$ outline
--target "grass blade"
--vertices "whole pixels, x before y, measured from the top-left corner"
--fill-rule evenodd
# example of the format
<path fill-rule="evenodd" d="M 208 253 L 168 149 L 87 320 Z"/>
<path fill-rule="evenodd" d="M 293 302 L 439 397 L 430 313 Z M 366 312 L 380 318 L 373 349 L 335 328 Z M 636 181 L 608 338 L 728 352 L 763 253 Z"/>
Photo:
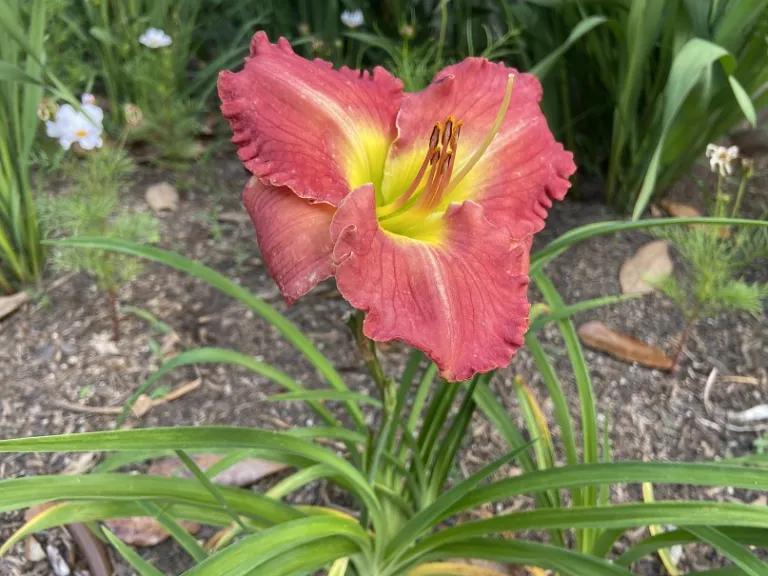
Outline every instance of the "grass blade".
<path fill-rule="evenodd" d="M 547 490 L 558 490 L 590 485 L 651 482 L 655 485 L 664 484 L 681 484 L 695 486 L 730 486 L 754 490 L 768 490 L 768 470 L 739 466 L 710 463 L 636 462 L 614 462 L 610 463 L 571 465 L 548 470 L 529 472 L 518 477 L 510 477 L 488 485 L 479 487 L 469 493 L 447 511 L 448 516 L 495 501 L 501 500 L 524 494 L 536 493 Z"/>
<path fill-rule="evenodd" d="M 577 387 L 581 412 L 581 424 L 583 440 L 583 459 L 586 464 L 599 462 L 599 435 L 597 425 L 597 418 L 592 384 L 581 345 L 574 326 L 570 319 L 558 320 L 558 326 L 565 342 Z M 563 308 L 564 304 L 553 283 L 543 274 L 538 274 L 534 279 L 538 287 L 548 304 L 553 309 Z M 591 485 L 582 490 L 582 505 L 593 506 L 597 504 L 597 490 Z M 591 550 L 594 536 L 593 532 L 585 531 L 578 540 L 583 552 Z"/>
<path fill-rule="evenodd" d="M 551 242 L 547 246 L 531 255 L 531 263 L 530 276 L 532 277 L 540 271 L 542 267 L 564 252 L 567 248 L 574 244 L 593 237 L 634 230 L 650 229 L 656 227 L 689 224 L 721 225 L 736 226 L 768 226 L 768 221 L 744 219 L 701 217 L 694 218 L 669 218 L 647 219 L 639 221 L 612 221 L 589 224 L 571 230 L 561 235 Z"/>
<path fill-rule="evenodd" d="M 183 576 L 245 576 L 272 559 L 303 554 L 306 544 L 326 539 L 332 536 L 342 537 L 354 543 L 357 552 L 368 553 L 370 542 L 368 537 L 357 522 L 339 517 L 323 516 L 313 516 L 278 525 L 263 531 L 249 535 L 185 572 Z M 265 570 L 262 574 L 274 574 Z"/>
<path fill-rule="evenodd" d="M 145 516 L 146 512 L 141 503 L 136 501 L 73 501 L 53 505 L 28 521 L 0 546 L 0 557 L 4 555 L 18 542 L 28 535 L 55 527 L 73 523 L 87 523 L 115 518 L 125 518 Z M 231 521 L 228 515 L 220 511 L 198 505 L 173 504 L 166 507 L 165 511 L 170 517 L 220 527 L 229 525 Z"/>
<path fill-rule="evenodd" d="M 527 445 L 490 463 L 443 494 L 429 506 L 423 509 L 408 521 L 400 531 L 390 542 L 385 551 L 386 558 L 391 559 L 399 557 L 409 545 L 413 543 L 423 531 L 431 527 L 437 519 L 442 517 L 447 510 L 472 490 L 481 482 L 503 466 L 515 459 L 519 453 L 527 449 Z"/>
<path fill-rule="evenodd" d="M 146 561 L 136 552 L 130 547 L 124 543 L 106 528 L 102 528 L 104 534 L 109 541 L 117 550 L 123 558 L 127 561 L 130 566 L 138 572 L 140 576 L 164 576 L 160 571 Z"/>
<path fill-rule="evenodd" d="M 158 428 L 85 433 L 74 435 L 68 435 L 26 438 L 0 441 L 0 452 L 27 451 L 89 451 L 144 450 L 149 446 L 162 446 L 168 449 L 189 451 L 200 450 L 241 448 L 272 449 L 306 458 L 314 462 L 327 464 L 335 469 L 339 475 L 346 479 L 351 489 L 371 510 L 371 514 L 376 524 L 383 525 L 382 513 L 376 496 L 366 479 L 353 465 L 329 450 L 298 438 L 289 434 L 249 428 L 218 426 Z M 107 474 L 96 477 L 106 478 Z"/>
<path fill-rule="evenodd" d="M 413 560 L 429 554 L 435 549 L 469 538 L 517 531 L 565 528 L 593 529 L 630 528 L 652 524 L 676 523 L 695 534 L 695 529 L 701 526 L 732 526 L 768 528 L 768 509 L 741 503 L 709 502 L 670 502 L 627 504 L 603 507 L 561 508 L 515 512 L 486 519 L 467 522 L 447 528 L 420 541 L 405 555 L 404 560 Z M 721 539 L 724 546 L 728 543 Z"/>
<path fill-rule="evenodd" d="M 645 539 L 635 545 L 614 561 L 618 564 L 624 566 L 628 566 L 640 559 L 661 549 L 679 545 L 684 545 L 699 542 L 699 539 L 687 530 L 679 529 L 673 531 L 663 532 Z M 768 530 L 756 528 L 734 527 L 719 527 L 720 532 L 743 546 L 749 546 L 764 547 L 768 537 Z"/>
<path fill-rule="evenodd" d="M 740 544 L 723 533 L 718 529 L 707 526 L 697 526 L 693 527 L 689 526 L 686 529 L 702 541 L 711 545 L 740 568 L 749 576 L 768 576 L 768 565 L 761 561 Z"/>
<path fill-rule="evenodd" d="M 528 333 L 535 331 L 543 327 L 552 322 L 566 319 L 571 317 L 580 312 L 586 311 L 640 298 L 642 294 L 627 294 L 621 295 L 609 296 L 586 300 L 545 313 L 538 316 L 531 322 Z"/>
<path fill-rule="evenodd" d="M 543 80 L 556 63 L 570 48 L 575 43 L 583 36 L 594 28 L 608 20 L 605 16 L 590 16 L 582 20 L 573 28 L 565 41 L 561 44 L 551 53 L 534 65 L 529 71 Z"/>
<path fill-rule="evenodd" d="M 679 576 L 680 574 L 668 551 L 664 549 L 658 549 L 658 555 L 669 575 L 670 576 Z M 645 482 L 642 486 L 643 501 L 647 503 L 653 503 L 655 500 L 653 493 L 653 488 L 652 484 Z M 663 527 L 656 525 L 649 525 L 648 528 L 650 534 L 654 536 L 663 532 Z"/>
<path fill-rule="evenodd" d="M 435 557 L 454 558 L 474 558 L 519 565 L 534 566 L 555 571 L 560 574 L 572 576 L 632 576 L 627 570 L 597 558 L 558 547 L 528 541 L 512 540 L 497 540 L 473 538 L 451 543 L 434 551 Z"/>
<path fill-rule="evenodd" d="M 177 450 L 174 452 L 205 489 L 209 491 L 213 497 L 217 500 L 227 514 L 239 525 L 241 529 L 247 532 L 249 531 L 238 514 L 232 508 L 219 490 L 194 461 L 191 457 L 190 457 L 182 450 Z"/>
<path fill-rule="evenodd" d="M 205 550 L 190 533 L 186 530 L 169 514 L 164 509 L 152 502 L 140 502 L 139 504 L 150 516 L 154 517 L 187 553 L 197 562 L 201 562 L 208 558 L 208 554 Z"/>

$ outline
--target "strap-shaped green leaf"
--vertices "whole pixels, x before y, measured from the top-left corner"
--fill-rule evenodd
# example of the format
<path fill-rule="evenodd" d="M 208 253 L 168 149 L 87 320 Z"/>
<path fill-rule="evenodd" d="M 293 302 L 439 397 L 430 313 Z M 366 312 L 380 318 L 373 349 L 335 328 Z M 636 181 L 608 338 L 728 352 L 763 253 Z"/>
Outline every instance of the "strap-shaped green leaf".
<path fill-rule="evenodd" d="M 358 552 L 370 554 L 370 539 L 357 522 L 349 519 L 329 516 L 313 516 L 307 518 L 291 521 L 248 536 L 185 572 L 183 576 L 219 576 L 225 574 L 229 576 L 245 576 L 269 560 L 285 555 L 289 556 L 300 552 L 307 543 L 322 540 L 332 536 L 346 538 L 355 544 Z"/>
<path fill-rule="evenodd" d="M 162 572 L 150 564 L 129 546 L 107 529 L 103 528 L 103 532 L 109 541 L 118 551 L 125 560 L 138 572 L 140 576 L 163 576 Z"/>

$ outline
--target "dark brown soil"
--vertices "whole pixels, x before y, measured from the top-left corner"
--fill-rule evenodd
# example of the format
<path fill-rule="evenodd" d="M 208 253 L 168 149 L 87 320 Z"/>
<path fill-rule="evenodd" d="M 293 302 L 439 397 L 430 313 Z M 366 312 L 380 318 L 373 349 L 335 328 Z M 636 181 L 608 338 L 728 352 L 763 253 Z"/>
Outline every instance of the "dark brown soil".
<path fill-rule="evenodd" d="M 46 278 L 42 293 L 17 314 L 0 322 L 0 438 L 99 430 L 114 427 L 114 416 L 77 412 L 66 404 L 88 407 L 119 407 L 161 362 L 150 349 L 150 339 L 163 343 L 163 336 L 134 314 L 123 313 L 123 339 L 111 350 L 107 300 L 87 275 L 53 272 Z M 730 430 L 709 415 L 703 403 L 703 388 L 714 367 L 722 375 L 711 396 L 716 406 L 739 411 L 768 401 L 768 322 L 741 314 L 702 321 L 695 331 L 676 375 L 625 364 L 597 352 L 587 352 L 599 414 L 608 418 L 614 458 L 687 461 L 719 459 L 752 453 L 758 430 Z M 240 210 L 239 195 L 247 177 L 237 161 L 218 160 L 178 175 L 155 168 L 142 169 L 124 200 L 138 210 L 147 210 L 143 196 L 146 185 L 163 180 L 175 182 L 183 196 L 180 209 L 162 219 L 162 246 L 203 262 L 242 284 L 286 315 L 331 359 L 353 390 L 375 393 L 353 348 L 344 320 L 349 308 L 329 281 L 287 310 L 261 261 L 250 223 L 218 223 L 216 213 Z M 277 366 L 309 388 L 322 385 L 317 375 L 273 329 L 249 310 L 200 281 L 152 263 L 140 277 L 119 291 L 120 304 L 147 310 L 177 331 L 183 347 L 214 346 L 233 348 Z M 221 424 L 278 428 L 315 425 L 315 419 L 301 404 L 264 402 L 279 389 L 265 379 L 230 367 L 205 366 L 179 370 L 162 381 L 172 388 L 200 377 L 202 387 L 129 423 L 135 427 Z M 567 303 L 618 293 L 618 267 L 649 237 L 638 232 L 596 238 L 572 248 L 546 269 Z M 682 327 L 681 316 L 665 297 L 654 295 L 577 316 L 576 324 L 592 318 L 672 351 Z M 511 388 L 512 376 L 521 375 L 531 384 L 548 417 L 553 408 L 528 351 L 520 350 L 511 368 L 501 371 L 491 384 L 520 427 L 524 423 Z M 546 230 L 536 239 L 536 247 L 577 226 L 616 217 L 602 204 L 566 201 L 552 209 Z M 67 454 L 16 454 L 0 456 L 0 479 L 59 472 L 78 459 Z M 462 473 L 470 472 L 506 450 L 501 438 L 480 415 L 475 417 L 471 441 L 462 455 Z M 578 403 L 563 341 L 554 325 L 538 333 L 568 391 L 573 417 L 578 417 Z M 658 487 L 656 497 L 754 501 L 763 495 L 725 488 L 702 490 L 685 487 Z M 168 575 L 189 567 L 184 554 L 167 543 L 142 553 Z M 27 564 L 21 544 L 0 565 L 0 574 L 51 575 L 47 561 Z M 704 549 L 686 548 L 682 566 L 701 568 L 720 562 Z M 753 213 L 768 202 L 766 179 L 756 180 L 747 198 Z M 22 524 L 22 513 L 0 515 L 0 543 Z M 406 349 L 396 343 L 381 348 L 389 366 L 401 365 Z M 638 486 L 616 486 L 613 501 L 624 502 L 641 500 Z M 635 568 L 642 574 L 661 574 L 657 561 L 650 560 Z M 62 530 L 53 530 L 38 539 L 64 543 L 68 540 Z M 752 384 L 730 384 L 722 376 L 750 376 Z M 768 281 L 768 267 L 753 273 L 755 281 Z M 500 506 L 529 507 L 532 501 L 525 498 Z M 684 184 L 674 193 L 683 198 L 693 190 Z"/>

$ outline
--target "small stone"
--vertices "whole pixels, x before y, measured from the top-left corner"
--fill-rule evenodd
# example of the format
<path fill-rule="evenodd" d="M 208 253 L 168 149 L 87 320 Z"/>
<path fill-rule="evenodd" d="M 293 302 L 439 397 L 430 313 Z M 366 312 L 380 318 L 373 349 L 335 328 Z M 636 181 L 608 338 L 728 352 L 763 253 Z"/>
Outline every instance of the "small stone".
<path fill-rule="evenodd" d="M 45 552 L 40 544 L 31 534 L 24 539 L 25 556 L 28 561 L 34 563 L 42 561 L 46 558 Z"/>
<path fill-rule="evenodd" d="M 46 548 L 49 563 L 55 576 L 70 576 L 71 570 L 67 562 L 57 548 L 49 544 Z"/>
<path fill-rule="evenodd" d="M 151 209 L 155 212 L 171 211 L 172 212 L 178 210 L 179 196 L 177 189 L 171 184 L 167 182 L 161 182 L 149 186 L 146 191 L 145 197 L 147 202 Z"/>

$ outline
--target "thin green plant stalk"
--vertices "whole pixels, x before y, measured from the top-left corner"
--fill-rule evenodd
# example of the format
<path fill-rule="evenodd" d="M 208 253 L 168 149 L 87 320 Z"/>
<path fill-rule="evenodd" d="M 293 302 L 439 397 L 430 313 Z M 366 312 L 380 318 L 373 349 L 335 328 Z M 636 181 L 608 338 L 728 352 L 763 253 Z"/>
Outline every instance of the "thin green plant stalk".
<path fill-rule="evenodd" d="M 198 480 L 211 494 L 219 503 L 224 510 L 244 532 L 249 532 L 249 528 L 244 523 L 237 512 L 233 510 L 231 506 L 212 482 L 199 467 L 192 458 L 187 455 L 183 450 L 175 450 L 176 454 L 182 462 Z"/>

